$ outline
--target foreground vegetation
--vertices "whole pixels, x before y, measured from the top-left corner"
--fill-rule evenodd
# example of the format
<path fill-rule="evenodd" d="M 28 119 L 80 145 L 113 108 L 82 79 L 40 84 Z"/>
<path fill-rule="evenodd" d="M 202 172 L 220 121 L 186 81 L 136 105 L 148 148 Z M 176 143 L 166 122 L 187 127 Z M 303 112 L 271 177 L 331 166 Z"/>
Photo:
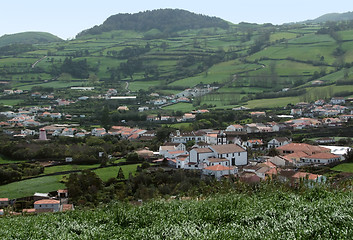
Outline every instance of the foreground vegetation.
<path fill-rule="evenodd" d="M 2 229 L 0 235 L 2 239 L 124 239 L 261 239 L 344 239 L 349 238 L 353 230 L 352 192 L 332 192 L 320 188 L 316 188 L 300 193 L 287 192 L 282 190 L 276 190 L 268 185 L 265 185 L 251 194 L 245 193 L 232 193 L 222 194 L 199 200 L 173 200 L 169 201 L 161 200 L 154 200 L 138 206 L 120 202 L 116 202 L 91 210 L 79 210 L 71 212 L 20 217 L 10 217 L 0 218 Z"/>

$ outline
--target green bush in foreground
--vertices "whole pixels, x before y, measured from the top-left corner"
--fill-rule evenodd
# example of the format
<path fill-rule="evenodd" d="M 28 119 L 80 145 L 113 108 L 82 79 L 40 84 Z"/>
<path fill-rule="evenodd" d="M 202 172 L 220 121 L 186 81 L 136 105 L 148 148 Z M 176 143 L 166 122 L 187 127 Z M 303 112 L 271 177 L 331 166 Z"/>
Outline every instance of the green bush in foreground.
<path fill-rule="evenodd" d="M 170 201 L 158 200 L 151 201 L 141 206 L 135 206 L 119 202 L 114 203 L 92 210 L 83 211 L 79 210 L 65 213 L 44 214 L 22 217 L 5 217 L 0 219 L 1 230 L 0 231 L 0 239 L 238 239 L 348 239 L 353 237 L 353 192 L 332 192 L 316 188 L 300 194 L 277 191 L 264 191 L 248 195 L 231 193 L 212 197 L 200 201 L 194 200 L 183 201 L 175 200 Z"/>

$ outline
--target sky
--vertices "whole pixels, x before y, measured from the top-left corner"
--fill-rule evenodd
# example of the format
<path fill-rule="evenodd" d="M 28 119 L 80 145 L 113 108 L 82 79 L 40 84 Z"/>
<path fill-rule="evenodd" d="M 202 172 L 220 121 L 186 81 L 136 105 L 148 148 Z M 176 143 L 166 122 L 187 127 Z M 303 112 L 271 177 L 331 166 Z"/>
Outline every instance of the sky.
<path fill-rule="evenodd" d="M 302 21 L 316 18 L 327 13 L 340 13 L 353 11 L 353 0 L 297 0 L 293 1 L 277 0 L 212 0 L 123 0 L 101 0 L 97 1 L 89 0 L 56 0 L 52 1 L 46 0 L 20 0 L 18 1 L 4 1 L 1 3 L 0 22 L 0 35 L 29 31 L 34 31 L 49 32 L 63 39 L 72 39 L 81 31 L 103 23 L 109 16 L 120 13 L 136 13 L 142 11 L 165 8 L 175 8 L 182 9 L 201 14 L 219 17 L 233 23 L 245 22 L 256 23 L 267 23 L 278 24 Z"/>

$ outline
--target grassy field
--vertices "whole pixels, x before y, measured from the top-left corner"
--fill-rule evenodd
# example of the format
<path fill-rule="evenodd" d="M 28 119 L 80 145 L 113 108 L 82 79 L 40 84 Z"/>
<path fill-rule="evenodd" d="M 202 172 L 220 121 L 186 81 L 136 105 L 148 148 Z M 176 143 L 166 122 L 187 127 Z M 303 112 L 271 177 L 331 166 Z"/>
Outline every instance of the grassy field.
<path fill-rule="evenodd" d="M 93 171 L 104 181 L 106 181 L 110 179 L 111 178 L 116 178 L 120 167 L 122 168 L 125 178 L 127 179 L 129 175 L 129 173 L 133 173 L 131 174 L 135 175 L 137 167 L 138 166 L 140 166 L 140 164 L 131 164 L 133 165 L 115 166 L 103 168 L 101 168 Z"/>
<path fill-rule="evenodd" d="M 284 107 L 288 105 L 289 104 L 295 104 L 299 102 L 301 102 L 300 101 L 299 97 L 285 97 L 283 98 L 264 99 L 260 99 L 248 101 L 246 105 L 245 106 L 249 108 L 267 108 L 280 107 Z"/>
<path fill-rule="evenodd" d="M 61 174 L 57 176 L 51 176 L 35 178 L 12 183 L 5 185 L 0 186 L 0 197 L 14 199 L 12 198 L 16 198 L 28 196 L 32 196 L 36 192 L 44 193 L 60 189 L 65 188 L 64 184 L 59 182 L 62 176 Z"/>
<path fill-rule="evenodd" d="M 179 103 L 171 105 L 170 105 L 166 107 L 162 108 L 165 110 L 181 111 L 184 112 L 190 112 L 190 111 L 195 109 L 195 107 L 190 103 Z"/>
<path fill-rule="evenodd" d="M 43 174 L 49 174 L 59 172 L 69 171 L 76 170 L 83 170 L 88 169 L 95 168 L 100 166 L 100 164 L 88 165 L 73 165 L 70 164 L 66 165 L 62 165 L 50 167 L 46 167 Z"/>
<path fill-rule="evenodd" d="M 0 197 L 15 198 L 23 197 L 32 195 L 36 192 L 40 192 L 44 193 L 57 190 L 58 189 L 65 188 L 65 184 L 59 182 L 64 175 L 57 175 L 55 176 L 45 176 L 37 178 L 24 180 L 0 186 Z M 99 163 L 94 165 L 66 165 L 50 167 L 46 167 L 44 174 L 49 174 L 59 172 L 74 170 L 81 170 L 99 167 Z M 103 181 L 107 181 L 108 179 L 116 177 L 120 166 L 112 166 L 113 167 L 100 168 L 94 171 Z M 131 165 L 127 165 L 121 166 L 123 170 L 125 178 L 128 178 L 130 172 L 135 175 L 138 164 L 133 164 Z M 125 161 L 125 159 L 122 159 L 116 162 L 121 162 Z"/>
<path fill-rule="evenodd" d="M 23 102 L 23 100 L 19 99 L 0 99 L 0 104 L 13 106 Z"/>
<path fill-rule="evenodd" d="M 19 160 L 13 160 L 6 157 L 0 154 L 0 164 L 4 164 L 13 163 L 22 162 Z"/>
<path fill-rule="evenodd" d="M 338 165 L 333 168 L 332 169 L 332 170 L 337 171 L 344 172 L 348 172 L 353 173 L 353 163 L 345 163 Z"/>
<path fill-rule="evenodd" d="M 131 81 L 133 82 L 129 82 L 129 87 L 128 89 L 133 92 L 137 92 L 141 89 L 147 91 L 148 91 L 150 87 L 156 86 L 160 86 L 162 82 L 160 81 Z"/>

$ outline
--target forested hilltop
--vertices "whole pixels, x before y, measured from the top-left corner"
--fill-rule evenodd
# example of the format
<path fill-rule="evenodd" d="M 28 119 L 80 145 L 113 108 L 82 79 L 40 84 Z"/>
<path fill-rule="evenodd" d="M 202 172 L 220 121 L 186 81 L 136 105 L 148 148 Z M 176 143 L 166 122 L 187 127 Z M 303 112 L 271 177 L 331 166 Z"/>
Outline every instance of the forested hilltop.
<path fill-rule="evenodd" d="M 162 36 L 163 35 L 167 36 L 182 30 L 216 27 L 227 29 L 229 25 L 227 22 L 219 18 L 193 13 L 184 10 L 174 9 L 161 9 L 157 10 L 147 11 L 133 14 L 119 14 L 111 16 L 101 25 L 83 31 L 76 36 L 79 37 L 89 34 L 95 35 L 115 30 L 131 30 L 145 32 L 154 29 L 160 31 Z"/>
<path fill-rule="evenodd" d="M 1 36 L 0 39 L 0 47 L 1 47 L 13 44 L 39 44 L 55 42 L 59 42 L 63 41 L 62 39 L 52 34 L 44 32 L 21 32 L 23 33 L 10 34 Z"/>

